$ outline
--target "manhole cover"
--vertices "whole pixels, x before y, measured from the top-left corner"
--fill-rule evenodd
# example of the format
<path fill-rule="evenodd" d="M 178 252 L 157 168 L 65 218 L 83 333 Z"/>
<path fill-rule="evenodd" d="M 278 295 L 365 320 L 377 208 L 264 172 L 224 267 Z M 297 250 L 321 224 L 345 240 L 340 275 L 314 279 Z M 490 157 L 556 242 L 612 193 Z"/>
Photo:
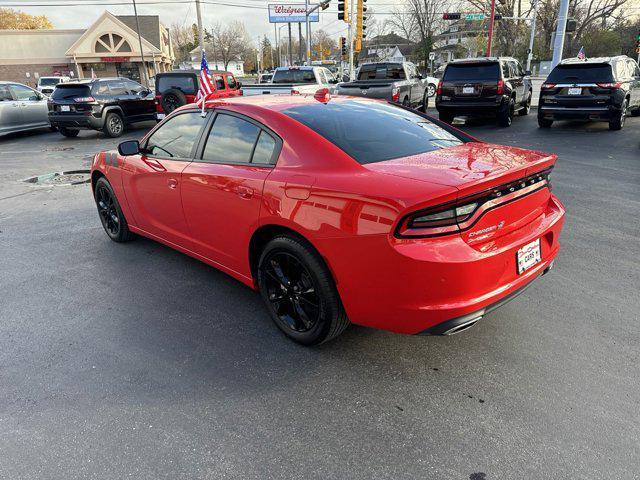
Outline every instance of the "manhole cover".
<path fill-rule="evenodd" d="M 74 185 L 88 183 L 90 182 L 90 170 L 70 170 L 72 171 L 55 172 L 32 177 L 23 180 L 24 182 L 36 185 Z"/>

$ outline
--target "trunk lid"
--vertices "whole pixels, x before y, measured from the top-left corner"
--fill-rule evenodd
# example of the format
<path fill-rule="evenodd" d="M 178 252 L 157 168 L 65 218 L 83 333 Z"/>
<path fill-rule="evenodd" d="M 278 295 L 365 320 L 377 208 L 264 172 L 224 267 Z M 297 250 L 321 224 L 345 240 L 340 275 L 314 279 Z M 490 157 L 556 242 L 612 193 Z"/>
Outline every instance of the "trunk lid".
<path fill-rule="evenodd" d="M 494 99 L 497 94 L 497 88 L 498 82 L 501 77 L 500 72 L 500 66 L 498 62 L 484 62 L 469 62 L 453 63 L 447 66 L 442 81 L 441 89 L 443 96 L 449 96 L 460 102 L 468 101 L 472 102 L 479 99 Z"/>

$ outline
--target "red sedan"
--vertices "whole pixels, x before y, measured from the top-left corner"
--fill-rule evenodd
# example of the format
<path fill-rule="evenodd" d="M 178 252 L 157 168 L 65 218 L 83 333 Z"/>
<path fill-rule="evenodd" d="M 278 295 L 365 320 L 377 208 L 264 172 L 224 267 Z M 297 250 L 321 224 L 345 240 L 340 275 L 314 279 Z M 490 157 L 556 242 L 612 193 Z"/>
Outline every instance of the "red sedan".
<path fill-rule="evenodd" d="M 122 142 L 117 151 L 97 153 L 92 166 L 92 185 L 102 225 L 111 240 L 122 242 L 137 234 L 154 239 L 214 266 L 260 292 L 273 321 L 290 338 L 304 344 L 317 344 L 337 336 L 351 323 L 404 333 L 448 335 L 468 328 L 493 309 L 509 300 L 550 269 L 558 251 L 565 208 L 551 192 L 549 175 L 557 156 L 529 150 L 484 143 L 418 112 L 387 103 L 356 98 L 293 95 L 289 96 L 262 96 L 215 101 L 207 104 L 205 115 L 191 104 L 176 110 L 140 141 Z"/>

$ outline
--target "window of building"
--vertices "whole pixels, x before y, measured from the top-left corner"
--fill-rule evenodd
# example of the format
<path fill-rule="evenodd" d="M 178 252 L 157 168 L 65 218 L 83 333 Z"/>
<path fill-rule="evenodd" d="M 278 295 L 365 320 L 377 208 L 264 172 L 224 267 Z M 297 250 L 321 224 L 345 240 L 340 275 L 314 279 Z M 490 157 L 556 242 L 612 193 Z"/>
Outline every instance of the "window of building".
<path fill-rule="evenodd" d="M 120 35 L 113 33 L 108 33 L 100 36 L 96 41 L 94 48 L 96 53 L 117 53 L 130 52 L 132 51 L 129 43 Z"/>

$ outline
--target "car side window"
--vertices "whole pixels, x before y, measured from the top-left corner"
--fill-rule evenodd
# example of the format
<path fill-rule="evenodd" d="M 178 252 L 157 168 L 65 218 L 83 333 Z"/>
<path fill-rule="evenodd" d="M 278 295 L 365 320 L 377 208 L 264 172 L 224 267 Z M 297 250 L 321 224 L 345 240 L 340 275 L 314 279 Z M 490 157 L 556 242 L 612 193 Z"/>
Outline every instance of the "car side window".
<path fill-rule="evenodd" d="M 136 95 L 145 90 L 145 87 L 144 87 L 140 84 L 131 80 L 125 80 L 125 85 L 129 92 Z"/>
<path fill-rule="evenodd" d="M 501 63 L 502 74 L 503 78 L 507 79 L 510 78 L 510 72 L 509 67 L 507 62 L 503 62 L 505 63 Z"/>
<path fill-rule="evenodd" d="M 628 72 L 631 77 L 636 77 L 640 76 L 640 70 L 638 66 L 634 60 L 630 59 L 627 60 L 628 64 Z"/>
<path fill-rule="evenodd" d="M 227 75 L 226 78 L 229 89 L 237 89 L 237 83 L 235 79 L 232 75 Z"/>
<path fill-rule="evenodd" d="M 108 95 L 110 92 L 108 82 L 101 81 L 100 83 L 99 81 L 95 89 L 95 94 L 98 95 Z"/>
<path fill-rule="evenodd" d="M 253 164 L 270 164 L 275 163 L 274 154 L 276 143 L 275 139 L 269 134 L 263 130 L 262 130 L 256 143 L 251 161 Z"/>
<path fill-rule="evenodd" d="M 11 88 L 15 96 L 17 101 L 35 101 L 39 99 L 38 94 L 33 90 L 25 86 L 19 85 L 11 85 Z"/>
<path fill-rule="evenodd" d="M 215 76 L 215 85 L 217 90 L 225 90 L 225 86 L 223 78 L 220 76 Z"/>
<path fill-rule="evenodd" d="M 516 75 L 519 77 L 525 76 L 525 73 L 523 68 L 521 64 L 517 61 L 515 63 L 516 71 Z"/>
<path fill-rule="evenodd" d="M 194 146 L 197 142 L 199 138 L 200 132 L 207 119 L 202 117 L 201 113 L 198 111 L 182 113 L 168 119 L 155 131 L 151 135 L 148 139 L 145 148 L 147 154 L 151 156 L 176 159 L 191 159 Z"/>
<path fill-rule="evenodd" d="M 110 91 L 111 94 L 116 95 L 124 95 L 128 94 L 128 91 L 124 81 L 120 80 L 113 80 L 115 81 L 110 81 L 108 82 Z"/>
<path fill-rule="evenodd" d="M 4 85 L 0 85 L 0 102 L 3 101 L 11 101 L 14 99 L 13 98 L 10 91 L 9 90 L 8 86 Z"/>
<path fill-rule="evenodd" d="M 261 129 L 255 125 L 243 119 L 231 115 L 219 113 L 216 117 L 213 125 L 209 133 L 202 157 L 202 161 L 214 163 L 231 163 L 233 164 L 250 162 L 255 144 Z"/>

